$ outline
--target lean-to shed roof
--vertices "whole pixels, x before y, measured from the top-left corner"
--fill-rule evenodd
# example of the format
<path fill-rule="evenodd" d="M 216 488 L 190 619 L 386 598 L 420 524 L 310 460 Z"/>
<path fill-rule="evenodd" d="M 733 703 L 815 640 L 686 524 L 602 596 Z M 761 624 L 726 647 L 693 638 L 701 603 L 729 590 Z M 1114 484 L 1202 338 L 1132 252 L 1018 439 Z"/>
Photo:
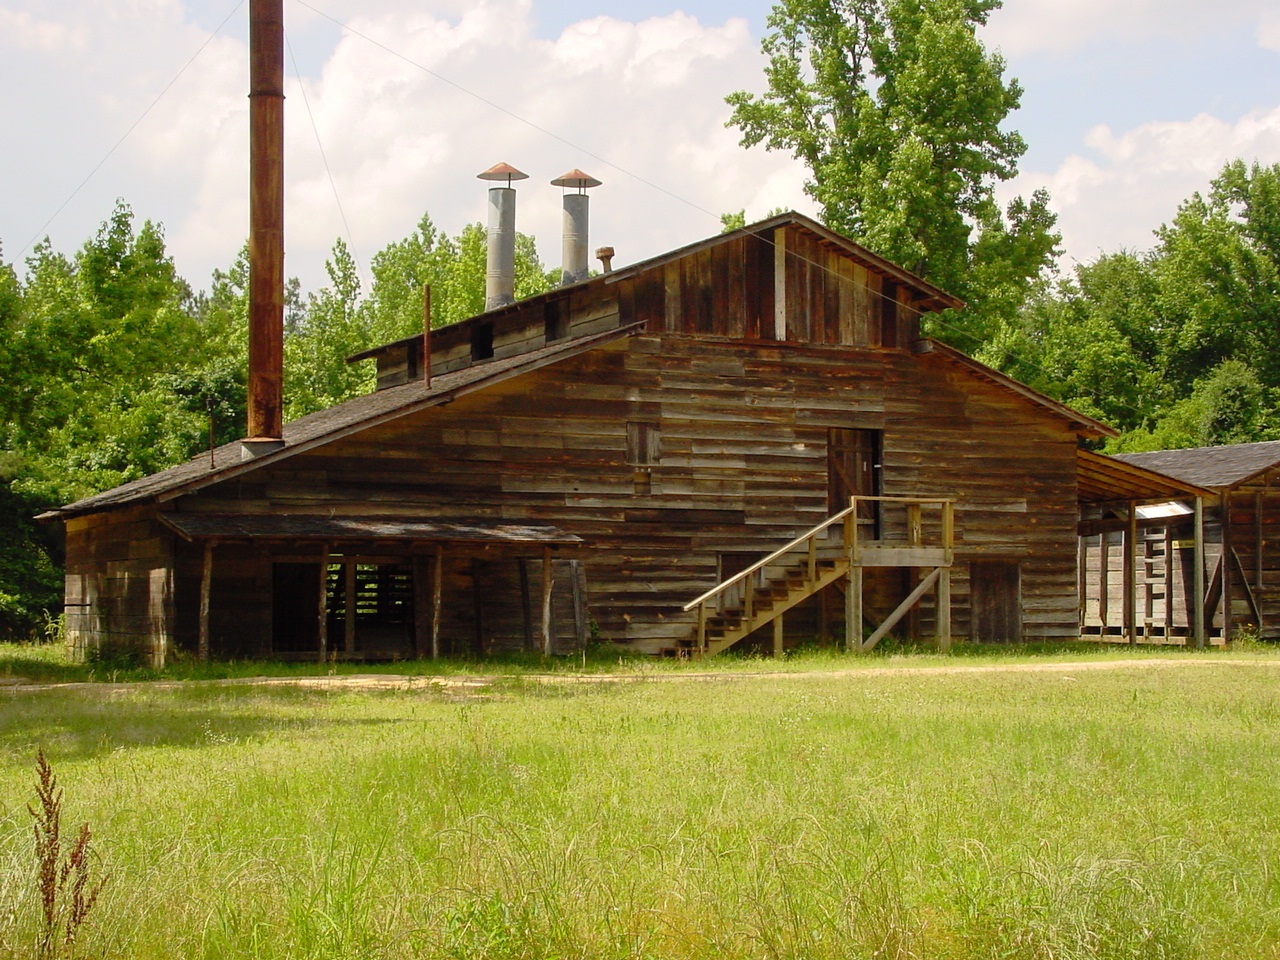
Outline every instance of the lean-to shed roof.
<path fill-rule="evenodd" d="M 1116 455 L 1114 459 L 1159 472 L 1189 483 L 1219 490 L 1233 488 L 1270 469 L 1280 466 L 1280 440 L 1254 443 L 1216 446 Z"/>

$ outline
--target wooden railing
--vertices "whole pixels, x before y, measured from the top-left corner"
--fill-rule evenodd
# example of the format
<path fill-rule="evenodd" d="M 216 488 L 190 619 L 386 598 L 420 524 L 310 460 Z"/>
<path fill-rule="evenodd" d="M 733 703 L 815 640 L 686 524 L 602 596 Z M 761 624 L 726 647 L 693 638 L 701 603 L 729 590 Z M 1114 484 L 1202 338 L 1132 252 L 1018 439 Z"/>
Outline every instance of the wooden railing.
<path fill-rule="evenodd" d="M 943 497 L 925 498 L 870 496 L 851 498 L 850 505 L 777 550 L 683 606 L 684 612 L 697 609 L 696 650 L 707 651 L 707 619 L 714 614 L 734 616 L 747 625 L 756 619 L 757 595 L 787 577 L 787 571 L 797 572 L 815 590 L 830 583 L 833 564 L 850 579 L 849 628 L 858 623 L 857 649 L 861 649 L 861 572 L 863 567 L 933 567 L 936 571 L 864 646 L 868 650 L 938 578 L 937 570 L 951 565 L 954 546 L 954 499 Z M 904 505 L 906 517 L 904 535 L 897 540 L 859 537 L 859 527 L 871 526 L 873 521 L 858 518 L 860 506 L 867 503 Z M 925 546 L 923 508 L 933 506 L 940 508 L 939 545 Z M 831 537 L 832 530 L 839 530 L 839 537 Z M 819 570 L 820 561 L 827 561 L 823 570 Z M 758 627 L 770 619 L 763 617 Z"/>

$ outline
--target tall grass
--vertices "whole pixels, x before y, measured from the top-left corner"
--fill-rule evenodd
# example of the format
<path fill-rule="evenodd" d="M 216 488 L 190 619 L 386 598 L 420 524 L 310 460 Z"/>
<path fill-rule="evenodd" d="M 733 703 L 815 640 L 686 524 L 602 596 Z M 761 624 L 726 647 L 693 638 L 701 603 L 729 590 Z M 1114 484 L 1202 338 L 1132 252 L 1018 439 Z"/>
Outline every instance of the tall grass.
<path fill-rule="evenodd" d="M 1151 958 L 1280 957 L 1279 659 L 1257 655 L 1251 661 L 1097 671 L 931 673 L 907 669 L 836 677 L 815 673 L 716 677 L 693 683 L 532 683 L 513 676 L 464 701 L 439 691 L 368 692 L 222 687 L 78 688 L 0 700 L 0 956 L 23 956 L 39 927 L 28 885 L 30 830 L 15 813 L 29 801 L 32 757 L 43 745 L 66 791 L 66 816 L 94 823 L 94 840 L 112 877 L 79 941 L 87 954 L 136 957 L 369 958 L 969 958 Z"/>

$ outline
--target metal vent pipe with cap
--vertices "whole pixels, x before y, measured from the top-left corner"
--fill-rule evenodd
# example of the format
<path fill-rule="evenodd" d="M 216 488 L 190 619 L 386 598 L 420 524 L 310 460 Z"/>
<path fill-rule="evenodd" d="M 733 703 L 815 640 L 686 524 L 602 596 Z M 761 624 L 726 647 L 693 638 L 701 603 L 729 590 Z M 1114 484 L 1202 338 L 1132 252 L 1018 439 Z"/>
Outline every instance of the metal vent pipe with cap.
<path fill-rule="evenodd" d="M 491 310 L 514 302 L 515 252 L 515 221 L 516 191 L 510 186 L 513 181 L 527 179 L 527 175 L 507 163 L 500 163 L 477 175 L 478 179 L 495 182 L 504 182 L 507 186 L 494 186 L 489 189 L 489 206 L 485 310 Z"/>
<path fill-rule="evenodd" d="M 590 188 L 601 185 L 600 181 L 576 168 L 551 181 L 552 185 L 577 191 L 572 193 L 566 192 L 563 197 L 562 286 L 588 279 L 588 250 L 589 199 L 585 191 Z"/>

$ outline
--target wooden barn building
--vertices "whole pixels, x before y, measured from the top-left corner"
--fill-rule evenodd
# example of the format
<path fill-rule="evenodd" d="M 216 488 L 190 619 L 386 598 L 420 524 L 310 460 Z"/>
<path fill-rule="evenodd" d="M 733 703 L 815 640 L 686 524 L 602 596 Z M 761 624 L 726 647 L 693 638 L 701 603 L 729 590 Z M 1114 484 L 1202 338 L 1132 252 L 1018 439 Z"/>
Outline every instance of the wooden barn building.
<path fill-rule="evenodd" d="M 1095 460 L 1108 462 L 1105 469 L 1124 478 L 1109 503 L 1095 503 L 1081 521 L 1081 575 L 1082 623 L 1085 634 L 1121 636 L 1132 641 L 1187 642 L 1199 636 L 1222 642 L 1247 631 L 1267 639 L 1280 639 L 1280 441 L 1118 455 Z"/>
<path fill-rule="evenodd" d="M 1106 427 L 921 334 L 921 314 L 961 306 L 954 298 L 800 214 L 786 213 L 631 266 L 612 270 L 352 358 L 378 366 L 375 392 L 287 424 L 278 444 L 228 444 L 187 463 L 52 511 L 67 531 L 66 630 L 81 651 L 105 643 L 140 644 L 159 662 L 174 648 L 222 657 L 407 656 L 529 648 L 563 652 L 596 637 L 648 652 L 714 652 L 733 645 L 771 649 L 824 637 L 861 646 L 886 632 L 1007 640 L 1078 637 L 1078 440 L 1112 434 Z M 1252 487 L 1229 502 L 1240 518 L 1256 510 Z M 1246 570 L 1255 571 L 1251 538 L 1233 540 Z"/>

